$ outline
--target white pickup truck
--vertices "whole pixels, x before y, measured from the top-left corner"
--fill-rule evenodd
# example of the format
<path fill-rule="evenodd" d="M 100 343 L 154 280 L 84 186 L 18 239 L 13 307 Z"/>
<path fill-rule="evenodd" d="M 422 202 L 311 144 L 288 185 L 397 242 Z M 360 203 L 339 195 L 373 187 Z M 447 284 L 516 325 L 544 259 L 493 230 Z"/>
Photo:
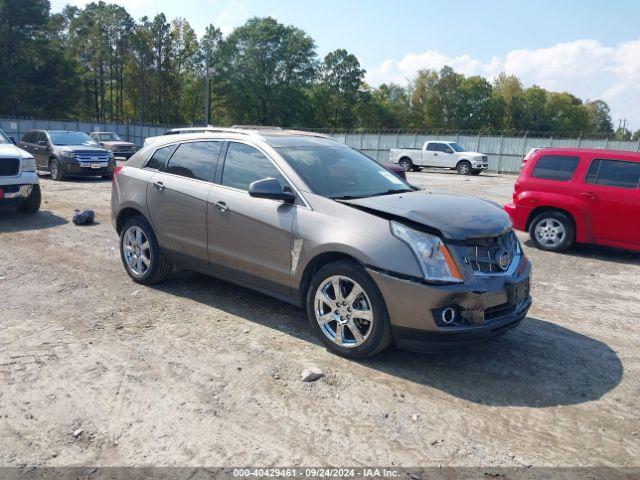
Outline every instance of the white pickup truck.
<path fill-rule="evenodd" d="M 468 151 L 455 142 L 445 141 L 426 141 L 421 150 L 413 149 L 391 149 L 389 154 L 390 162 L 399 164 L 406 171 L 419 169 L 422 167 L 431 167 L 451 169 L 455 169 L 460 175 L 477 175 L 483 170 L 488 169 L 488 156 L 477 152 Z"/>
<path fill-rule="evenodd" d="M 35 213 L 39 210 L 41 203 L 41 192 L 34 157 L 29 153 L 14 146 L 15 139 L 7 136 L 0 129 L 0 205 L 7 205 L 16 207 L 19 212 L 26 213 Z"/>

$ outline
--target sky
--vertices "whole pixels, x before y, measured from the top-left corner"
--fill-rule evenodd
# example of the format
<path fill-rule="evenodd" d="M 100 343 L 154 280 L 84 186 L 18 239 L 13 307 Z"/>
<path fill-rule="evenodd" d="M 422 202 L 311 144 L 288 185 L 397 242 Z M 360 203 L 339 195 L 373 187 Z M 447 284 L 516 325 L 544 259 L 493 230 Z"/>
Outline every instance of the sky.
<path fill-rule="evenodd" d="M 486 0 L 482 1 L 458 0 L 449 2 L 424 0 L 111 0 L 126 8 L 135 19 L 163 12 L 168 18 L 185 17 L 200 35 L 211 22 L 227 34 L 253 16 L 271 16 L 286 24 L 292 24 L 304 30 L 316 41 L 318 53 L 322 55 L 338 48 L 344 48 L 356 55 L 367 72 L 366 81 L 374 86 L 387 82 L 405 84 L 422 68 L 439 68 L 448 64 L 460 73 L 481 75 L 491 80 L 502 71 L 517 75 L 527 87 L 536 84 L 551 90 L 571 92 L 583 99 L 604 99 L 611 107 L 614 126 L 626 118 L 628 128 L 640 130 L 640 0 L 526 1 Z M 84 0 L 51 0 L 52 11 L 59 11 L 68 3 L 80 6 L 90 2 Z"/>

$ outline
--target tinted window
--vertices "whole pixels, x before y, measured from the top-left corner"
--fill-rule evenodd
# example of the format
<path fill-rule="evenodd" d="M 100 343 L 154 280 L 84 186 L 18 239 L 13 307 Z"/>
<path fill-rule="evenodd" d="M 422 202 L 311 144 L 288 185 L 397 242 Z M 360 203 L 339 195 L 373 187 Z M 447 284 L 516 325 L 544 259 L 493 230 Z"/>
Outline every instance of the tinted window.
<path fill-rule="evenodd" d="M 592 162 L 586 178 L 587 183 L 624 188 L 638 188 L 640 181 L 640 163 L 616 160 L 603 160 L 597 159 Z"/>
<path fill-rule="evenodd" d="M 222 184 L 231 187 L 237 188 L 243 190 L 248 190 L 249 186 L 252 182 L 266 178 L 274 178 L 279 180 L 282 186 L 288 185 L 284 178 L 274 165 L 269 158 L 256 149 L 247 145 L 231 142 L 229 145 L 224 166 Z"/>
<path fill-rule="evenodd" d="M 571 179 L 579 163 L 579 157 L 558 155 L 547 155 L 541 157 L 536 164 L 533 173 L 533 177 L 543 179 L 562 181 L 567 181 Z"/>
<path fill-rule="evenodd" d="M 159 170 L 164 172 L 168 160 L 171 155 L 175 149 L 175 145 L 171 145 L 166 147 L 158 148 L 152 156 L 148 161 L 146 167 Z"/>
<path fill-rule="evenodd" d="M 82 132 L 76 132 L 50 131 L 49 133 L 51 140 L 54 145 L 62 145 L 60 146 L 69 145 L 96 145 L 96 142 L 88 135 Z"/>
<path fill-rule="evenodd" d="M 430 151 L 442 151 L 439 143 L 429 143 L 427 146 L 427 150 Z"/>
<path fill-rule="evenodd" d="M 222 142 L 191 142 L 180 145 L 170 159 L 166 171 L 170 173 L 200 180 L 211 181 L 213 177 L 214 168 L 217 164 L 218 158 L 221 150 Z"/>
<path fill-rule="evenodd" d="M 395 175 L 357 150 L 346 147 L 322 146 L 302 146 L 294 147 L 277 148 L 279 152 L 289 164 L 308 185 L 314 193 L 332 198 L 344 198 L 365 197 L 388 194 L 396 192 L 411 191 L 408 185 Z"/>
<path fill-rule="evenodd" d="M 35 143 L 44 142 L 47 144 L 49 143 L 48 139 L 45 133 L 41 131 L 37 134 L 34 144 Z"/>
<path fill-rule="evenodd" d="M 23 137 L 21 141 L 28 143 L 34 143 L 35 138 L 37 134 L 37 132 L 27 132 Z"/>

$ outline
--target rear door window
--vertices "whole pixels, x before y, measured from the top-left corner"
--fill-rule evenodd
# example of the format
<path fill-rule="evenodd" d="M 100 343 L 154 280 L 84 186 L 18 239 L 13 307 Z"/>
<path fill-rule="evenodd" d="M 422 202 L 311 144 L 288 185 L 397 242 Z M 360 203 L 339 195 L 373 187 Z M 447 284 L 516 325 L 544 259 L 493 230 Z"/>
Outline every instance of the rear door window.
<path fill-rule="evenodd" d="M 432 142 L 427 145 L 427 151 L 440 151 L 440 148 L 438 143 L 437 143 Z"/>
<path fill-rule="evenodd" d="M 587 183 L 614 187 L 634 189 L 639 188 L 640 182 L 640 162 L 632 162 L 619 160 L 595 159 L 591 164 L 586 179 Z"/>
<path fill-rule="evenodd" d="M 535 178 L 559 181 L 570 181 L 580 161 L 579 157 L 562 155 L 545 155 L 538 160 L 533 171 L 533 177 Z"/>
<path fill-rule="evenodd" d="M 204 141 L 200 142 L 192 142 L 181 144 L 173 154 L 168 162 L 166 172 L 173 174 L 204 181 L 212 181 L 222 147 L 223 142 L 217 141 Z"/>
<path fill-rule="evenodd" d="M 34 141 L 37 134 L 37 132 L 29 132 L 25 134 L 22 139 L 22 142 L 29 143 L 35 143 Z"/>

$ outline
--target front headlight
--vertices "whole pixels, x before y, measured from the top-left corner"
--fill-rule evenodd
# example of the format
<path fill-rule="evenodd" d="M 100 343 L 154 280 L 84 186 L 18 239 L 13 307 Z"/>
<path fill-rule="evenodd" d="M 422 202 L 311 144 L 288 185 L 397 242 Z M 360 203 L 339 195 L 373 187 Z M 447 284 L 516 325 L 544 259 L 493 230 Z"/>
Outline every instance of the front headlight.
<path fill-rule="evenodd" d="M 76 153 L 72 152 L 64 152 L 63 151 L 62 156 L 66 158 L 72 159 L 76 158 Z"/>
<path fill-rule="evenodd" d="M 404 242 L 411 248 L 419 263 L 425 279 L 444 282 L 459 283 L 463 283 L 463 277 L 460 272 L 456 263 L 448 249 L 438 236 L 418 231 L 395 222 L 390 222 L 392 234 Z"/>
<path fill-rule="evenodd" d="M 36 170 L 36 164 L 34 158 L 22 158 L 21 161 L 21 171 L 26 172 L 35 172 Z"/>

